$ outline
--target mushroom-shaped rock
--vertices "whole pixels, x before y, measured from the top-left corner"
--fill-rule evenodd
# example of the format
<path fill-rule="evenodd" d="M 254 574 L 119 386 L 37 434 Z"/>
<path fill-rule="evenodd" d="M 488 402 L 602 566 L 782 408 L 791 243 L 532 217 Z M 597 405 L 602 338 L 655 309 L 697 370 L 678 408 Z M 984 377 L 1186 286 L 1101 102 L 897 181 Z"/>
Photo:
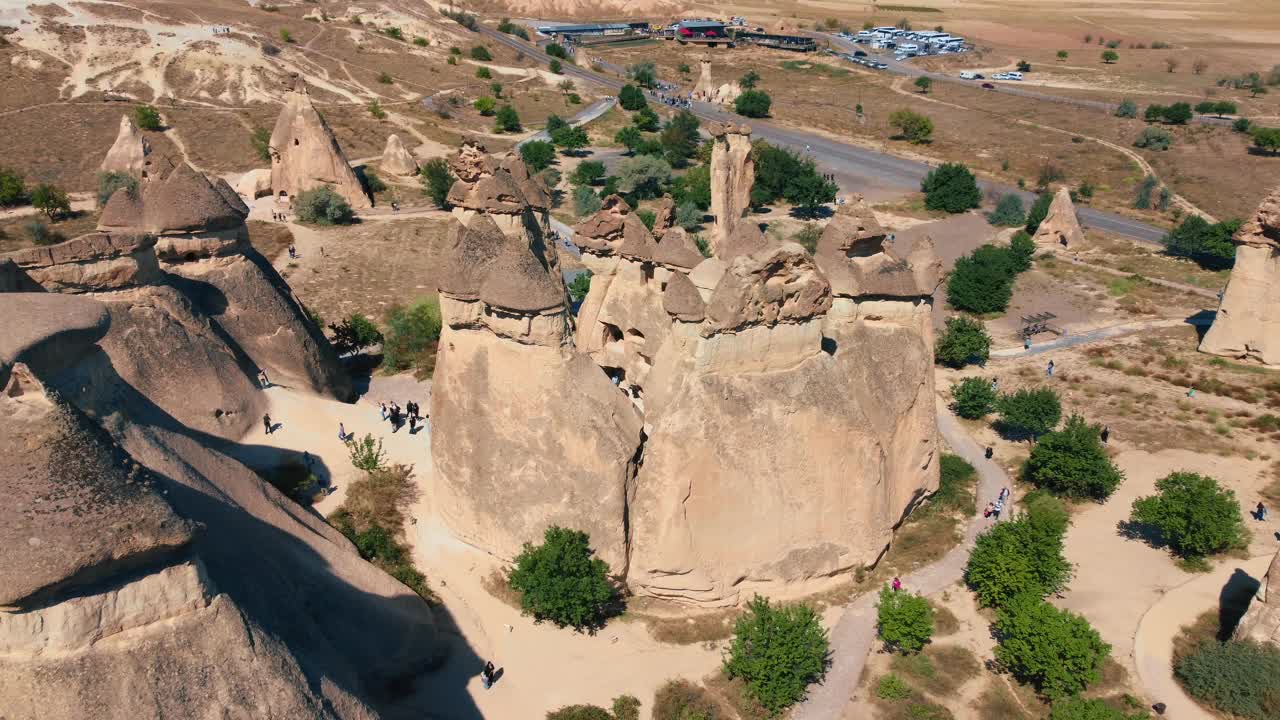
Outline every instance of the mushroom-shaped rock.
<path fill-rule="evenodd" d="M 626 217 L 631 213 L 631 208 L 620 196 L 613 194 L 604 199 L 601 209 L 578 224 L 574 229 L 575 242 L 585 251 L 606 254 L 616 251 L 622 240 Z"/>
<path fill-rule="evenodd" d="M 652 235 L 641 219 L 636 214 L 630 214 L 625 217 L 623 224 L 623 239 L 617 254 L 637 260 L 653 260 L 658 247 Z"/>
<path fill-rule="evenodd" d="M 1078 246 L 1084 238 L 1069 191 L 1066 187 L 1062 187 L 1056 192 L 1045 217 L 1040 224 L 1034 237 L 1035 242 L 1041 244 L 1068 246 Z"/>
<path fill-rule="evenodd" d="M 404 176 L 412 176 L 418 174 L 418 165 L 412 154 L 408 151 L 397 134 L 391 134 L 388 138 L 381 159 L 381 168 L 385 171 L 395 175 Z"/>
<path fill-rule="evenodd" d="M 722 246 L 733 237 L 737 228 L 751 223 L 743 217 L 750 203 L 750 193 L 755 179 L 754 164 L 749 127 L 710 123 L 707 130 L 713 137 L 713 148 L 711 160 L 711 212 L 715 218 L 711 236 L 711 244 L 716 255 L 724 256 Z"/>
<path fill-rule="evenodd" d="M 509 239 L 504 242 L 500 253 L 489 265 L 479 290 L 480 300 L 489 306 L 524 313 L 535 313 L 566 305 L 563 281 L 554 275 L 534 254 L 528 247 L 517 241 Z"/>
<path fill-rule="evenodd" d="M 228 229 L 242 226 L 248 209 L 226 183 L 220 180 L 214 183 L 186 163 L 182 163 L 163 177 L 154 177 L 140 190 L 119 189 L 107 203 L 99 222 L 99 230 L 126 229 L 153 233 L 176 232 L 202 232 Z"/>
<path fill-rule="evenodd" d="M 1270 365 L 1280 365 L 1280 188 L 1276 188 L 1261 204 L 1253 217 L 1239 229 L 1233 240 L 1236 245 L 1235 261 L 1215 319 L 1199 346 L 1201 351 L 1221 356 L 1254 360 Z"/>
<path fill-rule="evenodd" d="M 149 157 L 151 151 L 150 144 L 127 115 L 122 116 L 117 136 L 99 168 L 105 172 L 124 172 L 140 179 L 148 176 Z"/>
<path fill-rule="evenodd" d="M 883 297 L 914 298 L 931 295 L 936 288 L 940 265 L 931 239 L 926 236 L 915 243 L 909 256 L 904 259 L 895 255 L 887 240 L 887 233 L 878 223 L 869 209 L 860 203 L 845 204 L 824 230 L 815 252 L 815 261 L 830 282 L 833 294 L 840 297 L 878 296 Z"/>
<path fill-rule="evenodd" d="M 749 255 L 737 257 L 729 264 L 708 305 L 707 314 L 709 323 L 705 334 L 762 325 L 767 326 L 788 322 L 802 322 L 826 313 L 832 305 L 831 287 L 803 247 L 794 243 L 786 243 Z"/>
<path fill-rule="evenodd" d="M 685 322 L 699 323 L 705 318 L 705 305 L 697 289 L 689 278 L 684 273 L 676 272 L 671 275 L 663 292 L 662 301 L 664 310 L 678 320 Z"/>
<path fill-rule="evenodd" d="M 474 138 L 465 138 L 462 143 L 457 153 L 450 157 L 448 161 L 449 166 L 459 181 L 466 183 L 474 183 L 486 175 L 492 174 L 497 164 L 480 141 Z"/>
<path fill-rule="evenodd" d="M 466 300 L 478 299 L 481 286 L 491 263 L 501 254 L 504 246 L 510 243 L 490 216 L 480 213 L 467 226 L 455 220 L 450 228 L 442 258 L 438 288 L 441 292 Z"/>
<path fill-rule="evenodd" d="M 274 192 L 295 196 L 301 192 L 321 187 L 328 187 L 343 197 L 355 209 L 371 208 L 371 202 L 337 142 L 333 132 L 313 105 L 309 93 L 300 78 L 296 88 L 288 94 L 285 105 L 278 118 L 269 142 L 272 159 L 272 187 Z"/>
<path fill-rule="evenodd" d="M 658 242 L 652 258 L 656 262 L 673 267 L 688 270 L 697 266 L 705 259 L 690 236 L 683 228 L 675 227 L 667 230 Z"/>

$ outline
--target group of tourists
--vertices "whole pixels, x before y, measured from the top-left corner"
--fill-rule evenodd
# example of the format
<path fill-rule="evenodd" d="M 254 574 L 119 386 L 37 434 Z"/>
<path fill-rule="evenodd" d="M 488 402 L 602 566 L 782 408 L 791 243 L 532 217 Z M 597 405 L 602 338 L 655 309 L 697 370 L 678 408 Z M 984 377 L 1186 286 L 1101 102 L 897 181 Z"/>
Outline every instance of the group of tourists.
<path fill-rule="evenodd" d="M 421 413 L 420 407 L 415 401 L 409 401 L 403 410 L 396 402 L 386 403 L 380 403 L 382 419 L 390 421 L 393 427 L 393 434 L 407 421 L 411 435 L 418 432 L 417 425 L 421 423 L 426 426 L 425 418 L 429 418 L 429 415 L 424 417 Z"/>
<path fill-rule="evenodd" d="M 983 514 L 984 518 L 994 518 L 995 522 L 999 520 L 1000 515 L 1003 510 L 1008 498 L 1009 492 L 1008 486 L 1001 489 L 996 500 L 988 503 Z"/>
<path fill-rule="evenodd" d="M 280 222 L 288 222 L 289 218 L 287 213 L 272 210 L 272 217 L 273 221 Z"/>
<path fill-rule="evenodd" d="M 665 105 L 678 109 L 683 109 L 687 110 L 692 108 L 692 102 L 690 99 L 681 97 L 678 95 L 671 95 L 664 93 L 655 93 L 655 97 L 657 101 Z"/>

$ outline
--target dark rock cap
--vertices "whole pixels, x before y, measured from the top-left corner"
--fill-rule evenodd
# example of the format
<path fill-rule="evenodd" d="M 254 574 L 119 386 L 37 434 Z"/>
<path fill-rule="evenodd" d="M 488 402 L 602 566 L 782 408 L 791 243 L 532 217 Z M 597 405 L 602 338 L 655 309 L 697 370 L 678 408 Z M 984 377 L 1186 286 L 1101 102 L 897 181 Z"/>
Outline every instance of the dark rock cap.
<path fill-rule="evenodd" d="M 666 312 L 679 320 L 687 322 L 701 322 L 705 316 L 705 305 L 697 289 L 689 278 L 684 273 L 674 272 L 669 279 L 663 293 L 663 307 Z"/>

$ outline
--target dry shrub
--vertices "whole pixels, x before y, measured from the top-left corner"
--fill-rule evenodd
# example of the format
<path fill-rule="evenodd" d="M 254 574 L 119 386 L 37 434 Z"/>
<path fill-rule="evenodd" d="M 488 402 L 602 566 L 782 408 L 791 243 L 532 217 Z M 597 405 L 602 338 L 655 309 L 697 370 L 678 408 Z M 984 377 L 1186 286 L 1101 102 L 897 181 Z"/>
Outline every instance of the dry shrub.
<path fill-rule="evenodd" d="M 655 694 L 652 718 L 656 720 L 687 720 L 692 717 L 701 720 L 717 720 L 726 717 L 711 693 L 701 686 L 682 679 L 667 681 Z"/>
<path fill-rule="evenodd" d="M 355 530 L 360 531 L 373 524 L 398 531 L 405 523 L 405 508 L 417 498 L 417 489 L 413 479 L 412 466 L 395 464 L 366 474 L 349 485 L 343 507 Z"/>

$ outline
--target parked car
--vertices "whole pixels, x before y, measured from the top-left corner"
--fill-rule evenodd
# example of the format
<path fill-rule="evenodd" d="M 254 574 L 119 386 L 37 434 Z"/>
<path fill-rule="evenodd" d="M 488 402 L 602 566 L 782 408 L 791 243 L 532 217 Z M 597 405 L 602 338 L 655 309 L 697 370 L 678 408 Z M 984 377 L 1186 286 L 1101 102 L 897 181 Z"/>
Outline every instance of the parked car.
<path fill-rule="evenodd" d="M 859 57 L 866 57 L 867 55 L 866 51 L 860 50 L 855 50 L 854 55 L 854 56 Z"/>

